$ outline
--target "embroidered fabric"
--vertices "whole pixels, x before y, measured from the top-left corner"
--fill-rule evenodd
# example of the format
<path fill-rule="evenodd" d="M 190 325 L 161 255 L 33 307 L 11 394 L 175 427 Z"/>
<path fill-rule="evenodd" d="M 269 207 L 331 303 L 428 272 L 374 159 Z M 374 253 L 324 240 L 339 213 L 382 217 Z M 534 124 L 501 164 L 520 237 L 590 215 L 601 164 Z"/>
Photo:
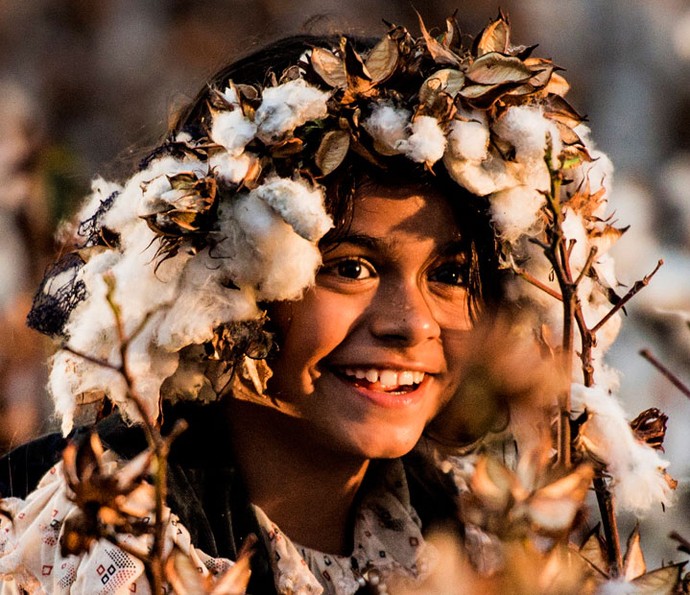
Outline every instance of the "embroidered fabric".
<path fill-rule="evenodd" d="M 409 492 L 402 461 L 392 460 L 386 464 L 379 482 L 364 496 L 355 520 L 354 533 L 354 548 L 351 556 L 331 555 L 295 544 L 273 523 L 259 507 L 254 507 L 259 524 L 273 560 L 276 589 L 279 594 L 310 595 L 352 595 L 364 585 L 368 576 L 372 573 L 385 582 L 391 575 L 415 581 L 423 579 L 434 565 L 437 555 L 435 549 L 424 541 L 421 530 L 421 522 L 410 503 Z"/>
<path fill-rule="evenodd" d="M 87 553 L 80 556 L 71 555 L 63 557 L 60 551 L 60 541 L 65 521 L 78 512 L 75 504 L 68 499 L 61 462 L 49 470 L 32 493 L 25 500 L 18 498 L 5 498 L 0 516 L 0 580 L 0 595 L 12 595 L 24 592 L 39 595 L 122 595 L 133 593 L 148 595 L 151 591 L 141 561 L 110 542 L 98 540 Z M 229 559 L 211 557 L 192 546 L 189 532 L 169 510 L 163 511 L 166 518 L 165 548 L 166 554 L 176 548 L 189 557 L 201 575 L 220 574 L 233 564 Z M 143 551 L 148 544 L 148 536 L 122 535 L 122 545 Z"/>

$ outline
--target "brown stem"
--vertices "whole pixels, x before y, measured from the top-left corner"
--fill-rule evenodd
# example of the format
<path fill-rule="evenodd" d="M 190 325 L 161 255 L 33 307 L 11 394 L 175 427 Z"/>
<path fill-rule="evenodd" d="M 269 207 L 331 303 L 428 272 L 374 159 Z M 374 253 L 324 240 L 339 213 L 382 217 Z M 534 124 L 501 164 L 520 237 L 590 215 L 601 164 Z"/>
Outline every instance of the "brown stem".
<path fill-rule="evenodd" d="M 622 565 L 622 560 L 621 547 L 615 512 L 614 499 L 603 477 L 599 474 L 593 481 L 596 495 L 599 507 L 602 514 L 602 521 L 604 528 L 606 540 L 607 557 L 609 564 L 609 573 L 612 579 L 620 576 Z"/>
<path fill-rule="evenodd" d="M 649 349 L 643 349 L 638 352 L 639 354 L 646 359 L 664 376 L 687 397 L 690 398 L 690 387 L 689 387 L 664 365 L 651 353 Z"/>
<path fill-rule="evenodd" d="M 523 269 L 516 267 L 513 268 L 515 273 L 529 283 L 543 291 L 549 295 L 562 302 L 562 295 L 553 289 L 536 278 L 528 272 Z"/>
<path fill-rule="evenodd" d="M 664 263 L 663 259 L 660 259 L 652 272 L 639 281 L 635 282 L 633 286 L 619 302 L 591 329 L 593 333 L 596 333 L 617 312 L 624 307 L 627 302 L 642 289 L 647 286 L 652 278 Z"/>

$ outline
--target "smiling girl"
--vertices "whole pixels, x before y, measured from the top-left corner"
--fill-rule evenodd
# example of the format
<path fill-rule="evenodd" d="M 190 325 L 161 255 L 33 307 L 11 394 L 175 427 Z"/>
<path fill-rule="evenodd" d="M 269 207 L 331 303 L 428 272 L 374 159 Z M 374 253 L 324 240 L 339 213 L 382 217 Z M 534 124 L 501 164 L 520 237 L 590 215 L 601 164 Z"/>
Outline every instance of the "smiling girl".
<path fill-rule="evenodd" d="M 159 423 L 165 435 L 180 418 L 190 426 L 173 444 L 167 462 L 166 552 L 181 551 L 204 576 L 221 575 L 252 533 L 258 536 L 248 593 L 351 593 L 381 589 L 396 576 L 419 582 L 433 566 L 436 553 L 423 539 L 430 527 L 442 525 L 469 536 L 457 507 L 457 493 L 467 488 L 457 473 L 477 453 L 493 449 L 508 461 L 516 448 L 505 427 L 505 406 L 466 387 L 470 363 L 478 360 L 475 326 L 491 318 L 504 295 L 499 266 L 531 266 L 529 233 L 544 226 L 543 204 L 555 171 L 569 163 L 572 195 L 589 172 L 587 147 L 575 131 L 578 120 L 561 95 L 567 87 L 549 60 L 529 58 L 531 49 L 511 46 L 503 16 L 484 29 L 471 48 L 462 48 L 453 24 L 441 42 L 424 32 L 418 40 L 396 26 L 378 43 L 360 39 L 301 37 L 281 41 L 222 70 L 182 115 L 164 142 L 142 162 L 140 171 L 122 185 L 97 180 L 75 233 L 75 248 L 48 273 L 36 297 L 29 323 L 63 341 L 53 360 L 50 386 L 65 433 L 93 421 L 107 451 L 79 428 L 71 436 L 86 445 L 62 479 L 60 454 L 66 443 L 54 435 L 16 451 L 2 462 L 2 489 L 10 513 L 0 558 L 0 572 L 31 592 L 121 592 L 150 589 L 143 562 L 132 551 L 147 538 L 131 487 L 109 505 L 126 523 L 101 515 L 91 524 L 73 519 L 103 508 L 79 504 L 88 473 L 106 474 L 146 448 L 139 422 Z M 531 290 L 512 287 L 512 299 L 522 303 Z"/>

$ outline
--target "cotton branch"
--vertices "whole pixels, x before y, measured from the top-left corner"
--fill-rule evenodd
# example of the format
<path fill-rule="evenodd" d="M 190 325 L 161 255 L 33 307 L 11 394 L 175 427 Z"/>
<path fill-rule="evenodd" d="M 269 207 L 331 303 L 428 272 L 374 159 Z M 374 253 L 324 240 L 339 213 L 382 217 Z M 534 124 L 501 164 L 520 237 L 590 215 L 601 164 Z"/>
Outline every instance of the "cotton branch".
<path fill-rule="evenodd" d="M 157 595 L 165 593 L 164 564 L 164 530 L 163 513 L 165 505 L 167 488 L 167 460 L 172 443 L 186 428 L 186 422 L 179 420 L 166 438 L 161 435 L 158 423 L 151 420 L 141 397 L 137 392 L 135 386 L 135 379 L 129 367 L 128 349 L 131 342 L 142 330 L 148 320 L 147 316 L 130 336 L 126 335 L 122 319 L 121 310 L 114 298 L 115 283 L 113 276 L 106 276 L 105 280 L 108 288 L 106 299 L 113 314 L 120 347 L 120 361 L 119 365 L 90 356 L 66 345 L 62 346 L 64 350 L 97 365 L 119 372 L 124 379 L 127 387 L 127 397 L 134 405 L 140 417 L 149 447 L 153 451 L 155 500 L 155 522 L 153 526 L 153 541 L 149 554 L 145 555 L 120 543 L 116 535 L 111 532 L 105 533 L 101 536 L 143 561 L 151 584 L 152 592 Z"/>

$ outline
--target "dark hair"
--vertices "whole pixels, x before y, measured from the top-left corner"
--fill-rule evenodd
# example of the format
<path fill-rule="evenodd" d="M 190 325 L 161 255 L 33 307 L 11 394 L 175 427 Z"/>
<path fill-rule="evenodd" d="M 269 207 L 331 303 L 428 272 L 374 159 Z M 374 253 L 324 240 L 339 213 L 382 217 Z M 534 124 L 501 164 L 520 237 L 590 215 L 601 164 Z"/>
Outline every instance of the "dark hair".
<path fill-rule="evenodd" d="M 496 305 L 503 296 L 497 257 L 497 243 L 488 212 L 488 201 L 484 198 L 475 196 L 452 180 L 441 163 L 437 163 L 432 172 L 402 156 L 387 157 L 378 164 L 374 164 L 351 150 L 342 164 L 332 173 L 319 181 L 326 187 L 326 207 L 336 226 L 322 241 L 322 245 L 333 243 L 346 231 L 352 219 L 353 199 L 358 187 L 368 180 L 383 186 L 404 185 L 427 187 L 447 196 L 456 216 L 456 221 L 463 237 L 467 239 L 468 269 L 467 273 L 470 304 L 470 311 L 476 314 L 481 304 L 491 306 Z M 237 84 L 264 85 L 274 77 L 279 78 L 284 71 L 295 66 L 306 51 L 316 47 L 337 48 L 341 39 L 339 35 L 296 35 L 276 41 L 235 61 L 218 71 L 185 109 L 181 111 L 170 130 L 169 139 L 184 131 L 197 138 L 205 136 L 212 117 L 210 107 L 213 90 L 225 88 L 230 80 Z M 365 52 L 373 47 L 377 39 L 347 35 L 348 39 L 357 52 Z"/>

